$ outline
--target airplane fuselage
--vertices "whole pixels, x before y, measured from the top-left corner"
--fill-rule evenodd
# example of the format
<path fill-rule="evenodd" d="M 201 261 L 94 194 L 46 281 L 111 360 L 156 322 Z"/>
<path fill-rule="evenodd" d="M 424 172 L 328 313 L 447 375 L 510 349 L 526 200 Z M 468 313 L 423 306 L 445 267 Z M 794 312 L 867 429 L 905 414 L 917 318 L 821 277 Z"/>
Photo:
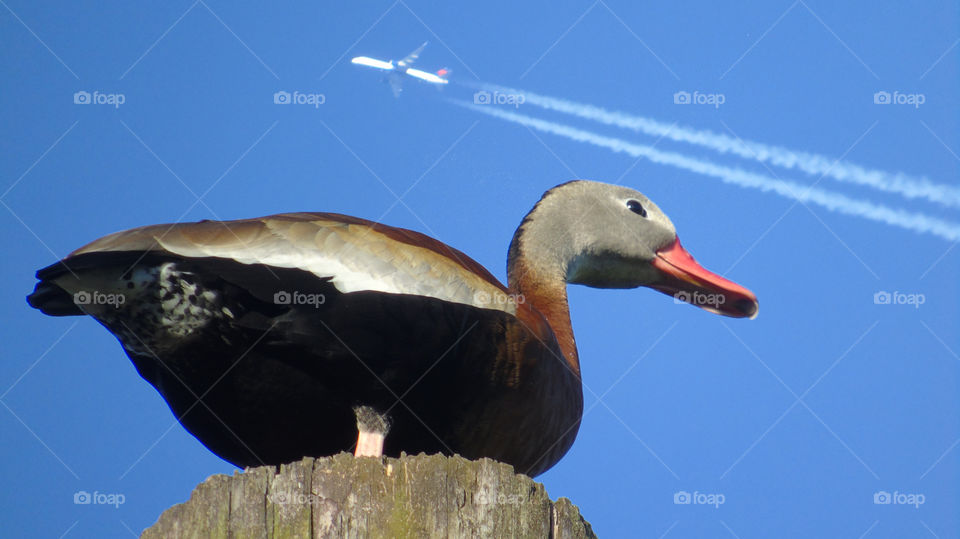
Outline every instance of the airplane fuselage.
<path fill-rule="evenodd" d="M 363 56 L 354 57 L 351 62 L 356 64 L 379 69 L 385 72 L 384 80 L 389 83 L 395 96 L 399 97 L 402 90 L 402 85 L 405 75 L 436 85 L 445 85 L 450 81 L 444 77 L 449 71 L 443 68 L 436 73 L 432 73 L 413 68 L 412 65 L 426 45 L 425 43 L 417 49 L 399 61 L 385 61 Z"/>

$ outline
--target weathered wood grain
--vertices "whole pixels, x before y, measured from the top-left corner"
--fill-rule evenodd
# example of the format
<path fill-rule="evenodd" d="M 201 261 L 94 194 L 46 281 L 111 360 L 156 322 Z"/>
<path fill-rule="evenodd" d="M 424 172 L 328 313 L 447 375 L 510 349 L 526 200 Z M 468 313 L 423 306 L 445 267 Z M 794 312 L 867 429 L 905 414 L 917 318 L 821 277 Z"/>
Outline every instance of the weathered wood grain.
<path fill-rule="evenodd" d="M 173 506 L 162 514 L 157 523 L 143 532 L 142 538 L 296 538 L 331 537 L 346 538 L 379 537 L 399 538 L 448 537 L 526 537 L 575 539 L 596 537 L 589 524 L 582 518 L 577 508 L 565 498 L 552 502 L 541 484 L 514 472 L 511 466 L 488 459 L 475 461 L 439 455 L 403 455 L 399 458 L 357 458 L 344 453 L 326 458 L 308 458 L 279 467 L 258 467 L 231 476 L 215 475 L 198 485 L 187 502 Z"/>

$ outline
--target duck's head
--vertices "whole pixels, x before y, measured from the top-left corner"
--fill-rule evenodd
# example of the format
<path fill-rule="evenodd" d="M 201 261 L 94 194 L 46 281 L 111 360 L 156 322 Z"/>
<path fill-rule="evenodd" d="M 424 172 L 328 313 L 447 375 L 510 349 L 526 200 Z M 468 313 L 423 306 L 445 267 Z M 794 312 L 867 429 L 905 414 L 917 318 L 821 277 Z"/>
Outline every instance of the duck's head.
<path fill-rule="evenodd" d="M 755 317 L 758 311 L 757 297 L 747 289 L 704 268 L 682 247 L 672 223 L 659 207 L 638 191 L 625 187 L 589 181 L 578 180 L 560 185 L 547 192 L 527 217 L 515 236 L 511 251 L 522 250 L 526 259 L 547 273 L 554 273 L 569 283 L 601 288 L 631 288 L 646 286 L 714 313 L 735 317 Z"/>

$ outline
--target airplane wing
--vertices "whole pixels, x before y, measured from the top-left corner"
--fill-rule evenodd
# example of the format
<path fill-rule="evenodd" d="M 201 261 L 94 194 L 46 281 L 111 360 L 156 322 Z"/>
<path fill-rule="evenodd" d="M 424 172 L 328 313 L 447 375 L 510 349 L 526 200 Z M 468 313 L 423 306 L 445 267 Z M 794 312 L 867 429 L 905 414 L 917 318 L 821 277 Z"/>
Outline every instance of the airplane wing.
<path fill-rule="evenodd" d="M 412 68 L 407 68 L 406 74 L 425 81 L 436 84 L 447 84 L 449 81 L 436 74 Z"/>
<path fill-rule="evenodd" d="M 427 45 L 429 43 L 425 42 L 423 44 L 400 61 L 398 64 L 407 66 L 411 65 L 418 59 L 419 55 Z"/>
<path fill-rule="evenodd" d="M 391 62 L 387 62 L 363 56 L 352 58 L 352 63 L 385 70 L 394 70 L 396 66 Z"/>
<path fill-rule="evenodd" d="M 444 68 L 435 74 L 408 67 L 418 59 L 419 55 L 427 45 L 427 41 L 398 62 L 380 60 L 364 56 L 353 57 L 351 63 L 393 72 L 386 77 L 396 98 L 402 93 L 402 74 L 406 74 L 418 79 L 435 84 L 446 84 L 450 81 L 443 77 L 449 71 Z"/>

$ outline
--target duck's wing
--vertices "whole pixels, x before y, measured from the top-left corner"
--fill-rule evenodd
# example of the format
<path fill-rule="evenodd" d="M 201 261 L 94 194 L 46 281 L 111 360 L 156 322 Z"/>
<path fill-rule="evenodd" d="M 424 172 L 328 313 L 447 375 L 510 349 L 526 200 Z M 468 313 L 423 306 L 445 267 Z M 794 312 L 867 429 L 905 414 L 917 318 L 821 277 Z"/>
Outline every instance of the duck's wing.
<path fill-rule="evenodd" d="M 460 251 L 418 232 L 384 225 L 358 218 L 332 213 L 288 213 L 252 219 L 152 225 L 110 234 L 74 251 L 62 263 L 69 272 L 71 261 L 88 253 L 132 252 L 173 255 L 186 258 L 213 258 L 233 260 L 242 264 L 299 269 L 328 280 L 342 293 L 366 291 L 419 295 L 484 308 L 515 311 L 515 306 L 496 295 L 506 295 L 506 289 L 481 265 Z"/>

